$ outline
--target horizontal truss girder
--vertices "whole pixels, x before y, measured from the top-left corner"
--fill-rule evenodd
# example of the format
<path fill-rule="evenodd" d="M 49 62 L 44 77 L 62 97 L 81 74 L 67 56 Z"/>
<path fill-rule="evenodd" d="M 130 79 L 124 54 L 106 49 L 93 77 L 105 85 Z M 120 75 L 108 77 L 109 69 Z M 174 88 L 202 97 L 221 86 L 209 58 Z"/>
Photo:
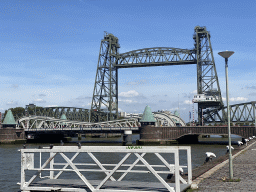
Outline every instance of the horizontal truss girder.
<path fill-rule="evenodd" d="M 118 68 L 122 68 L 141 67 L 154 66 L 175 65 L 196 64 L 195 50 L 182 49 L 174 48 L 161 47 L 157 47 L 155 48 L 148 48 L 130 51 L 125 53 L 119 54 L 117 62 L 114 66 Z"/>

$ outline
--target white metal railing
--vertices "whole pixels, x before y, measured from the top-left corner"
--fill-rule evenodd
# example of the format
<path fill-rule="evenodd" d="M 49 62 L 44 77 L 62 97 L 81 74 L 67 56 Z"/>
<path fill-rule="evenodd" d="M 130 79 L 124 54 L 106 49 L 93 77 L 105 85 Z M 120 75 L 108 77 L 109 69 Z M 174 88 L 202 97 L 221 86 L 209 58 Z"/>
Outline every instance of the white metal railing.
<path fill-rule="evenodd" d="M 46 178 L 57 181 L 61 174 L 65 172 L 75 172 L 90 191 L 94 192 L 107 191 L 106 189 L 102 189 L 102 187 L 108 180 L 121 182 L 125 176 L 129 173 L 137 174 L 142 173 L 150 173 L 156 177 L 169 192 L 180 191 L 180 183 L 189 185 L 192 183 L 191 150 L 190 146 L 79 146 L 55 146 L 51 148 L 35 149 L 21 149 L 21 176 L 20 189 L 24 191 L 49 191 L 53 190 L 70 191 L 87 191 L 84 189 L 64 186 L 62 187 L 40 186 L 34 185 L 34 181 L 38 182 L 38 180 L 42 181 Z M 99 153 L 124 154 L 124 155 L 118 163 L 101 163 L 99 159 L 94 155 Z M 97 173 L 101 172 L 105 174 L 105 178 L 96 185 L 91 183 L 91 181 L 82 173 Z M 164 180 L 159 174 L 175 174 L 175 187 L 173 187 Z M 161 164 L 153 165 L 149 163 L 150 159 L 145 158 L 145 154 L 155 154 Z M 180 150 L 186 150 L 187 161 L 184 165 L 180 165 L 179 160 L 179 154 Z M 188 173 L 187 181 L 180 176 L 180 168 L 186 168 Z M 80 153 L 87 154 L 88 158 L 87 159 L 81 158 L 82 162 L 73 162 Z M 80 166 L 95 166 L 99 169 L 88 169 L 77 168 Z M 113 173 L 122 173 L 118 179 L 114 177 Z M 28 172 L 33 172 L 30 179 L 26 181 L 28 177 Z M 120 189 L 111 189 L 111 191 L 124 191 Z M 48 176 L 43 177 L 41 173 L 48 173 Z M 43 154 L 49 156 L 43 160 L 42 157 Z M 143 170 L 133 169 L 136 167 L 144 168 Z M 175 163 L 169 164 L 171 159 Z M 156 170 L 160 167 L 165 170 Z M 37 168 L 36 168 L 35 164 L 39 164 Z M 128 157 L 134 156 L 133 159 Z M 71 158 L 71 154 L 75 154 Z M 55 168 L 61 166 L 63 168 Z M 128 192 L 132 190 L 124 190 Z M 140 178 L 138 175 L 138 181 Z"/>

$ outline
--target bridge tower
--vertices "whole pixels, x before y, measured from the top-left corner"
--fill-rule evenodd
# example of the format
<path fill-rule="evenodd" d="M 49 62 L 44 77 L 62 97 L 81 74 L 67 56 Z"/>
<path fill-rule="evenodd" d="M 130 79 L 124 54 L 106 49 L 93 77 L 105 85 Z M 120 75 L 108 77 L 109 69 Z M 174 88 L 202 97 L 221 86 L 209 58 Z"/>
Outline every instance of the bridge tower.
<path fill-rule="evenodd" d="M 118 38 L 112 34 L 105 32 L 104 37 L 105 38 L 101 40 L 101 44 L 99 53 L 97 69 L 94 88 L 91 106 L 91 112 L 96 111 L 100 112 L 104 107 L 109 116 L 109 120 L 113 120 L 115 115 L 118 116 L 118 76 L 117 67 L 113 66 L 117 63 L 117 61 L 119 54 L 119 50 L 120 46 L 118 42 Z"/>
<path fill-rule="evenodd" d="M 216 69 L 215 64 L 212 48 L 210 38 L 210 34 L 208 30 L 207 32 L 206 27 L 204 27 L 196 26 L 194 30 L 195 34 L 194 32 L 193 38 L 195 42 L 194 46 L 195 46 L 197 62 L 197 94 L 201 94 L 209 96 L 212 96 L 212 98 L 216 98 L 212 101 L 198 101 L 198 119 L 200 126 L 202 123 L 203 110 L 207 108 L 209 109 L 215 108 L 220 109 L 218 108 L 223 108 L 224 105 L 222 100 L 220 88 Z"/>

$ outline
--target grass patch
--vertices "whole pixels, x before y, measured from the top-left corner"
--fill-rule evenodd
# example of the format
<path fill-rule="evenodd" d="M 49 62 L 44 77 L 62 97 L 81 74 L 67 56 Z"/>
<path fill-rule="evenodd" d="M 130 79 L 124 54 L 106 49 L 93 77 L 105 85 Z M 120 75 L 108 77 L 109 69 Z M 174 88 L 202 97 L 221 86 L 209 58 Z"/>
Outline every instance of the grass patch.
<path fill-rule="evenodd" d="M 224 177 L 220 179 L 222 180 L 220 181 L 227 182 L 239 182 L 242 180 L 240 178 L 236 179 L 231 179 Z"/>

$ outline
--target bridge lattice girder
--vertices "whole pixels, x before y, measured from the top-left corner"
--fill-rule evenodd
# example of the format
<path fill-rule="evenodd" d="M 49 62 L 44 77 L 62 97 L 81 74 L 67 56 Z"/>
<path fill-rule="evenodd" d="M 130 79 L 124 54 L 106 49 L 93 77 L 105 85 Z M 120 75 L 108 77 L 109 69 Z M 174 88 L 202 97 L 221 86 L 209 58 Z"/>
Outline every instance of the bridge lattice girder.
<path fill-rule="evenodd" d="M 95 128 L 116 127 L 120 128 L 127 127 L 139 127 L 140 125 L 137 118 L 132 118 L 119 120 L 103 122 L 95 123 L 83 122 L 79 121 L 67 120 L 57 119 L 52 117 L 36 116 L 32 116 L 28 117 L 24 117 L 20 119 L 19 118 L 19 123 L 20 127 L 26 129 L 24 130 L 37 129 L 52 130 L 52 129 L 56 130 L 59 128 L 64 128 L 63 130 L 67 129 L 68 131 L 71 127 L 74 128 Z"/>
<path fill-rule="evenodd" d="M 101 122 L 94 123 L 71 120 L 68 120 L 70 119 L 65 120 L 53 117 L 37 116 L 30 116 L 28 117 L 24 117 L 18 120 L 19 124 L 19 127 L 27 129 L 35 129 L 33 128 L 42 129 L 49 129 L 49 130 L 53 129 L 66 127 L 81 128 L 99 128 L 112 127 L 116 128 L 133 127 L 140 127 L 140 124 L 139 119 L 141 118 L 126 118 L 121 120 L 117 120 Z M 153 113 L 156 119 L 159 126 L 176 126 L 176 121 L 180 123 L 182 125 L 180 126 L 185 126 L 185 122 L 179 117 L 173 114 L 166 112 L 155 112 Z"/>
<path fill-rule="evenodd" d="M 176 123 L 180 123 L 182 127 L 183 126 L 186 126 L 186 122 L 185 124 L 184 120 L 177 116 L 171 113 L 167 112 L 153 112 L 153 114 L 157 121 L 157 125 L 156 126 L 174 127 L 176 126 Z"/>
<path fill-rule="evenodd" d="M 196 50 L 182 49 L 176 48 L 162 47 L 158 47 L 154 48 L 146 48 L 132 51 L 120 54 L 118 57 L 117 64 L 113 66 L 119 68 L 123 68 L 142 67 L 156 66 L 173 65 L 195 64 L 197 63 L 195 52 L 196 54 Z"/>
<path fill-rule="evenodd" d="M 102 112 L 96 112 L 94 111 L 89 114 L 89 109 L 73 107 L 66 107 L 62 106 L 64 107 L 51 107 L 39 108 L 35 108 L 36 114 L 37 116 L 54 117 L 58 119 L 60 119 L 63 113 L 64 114 L 65 114 L 68 120 L 81 121 L 87 122 L 89 121 L 89 117 L 91 114 L 91 122 L 106 121 L 106 113 Z M 34 111 L 33 114 L 29 114 L 31 115 L 35 115 Z M 26 115 L 24 114 L 23 114 L 24 116 Z"/>
<path fill-rule="evenodd" d="M 238 104 L 230 105 L 230 121 L 236 123 L 256 123 L 256 118 L 255 105 L 256 101 L 251 101 L 253 102 L 242 103 Z M 226 114 L 227 112 L 227 106 L 223 107 L 225 108 L 220 109 L 216 109 L 206 110 L 203 112 L 204 116 L 204 122 L 210 123 L 219 122 L 226 123 L 227 121 L 227 117 L 222 115 L 222 110 L 224 110 Z"/>

